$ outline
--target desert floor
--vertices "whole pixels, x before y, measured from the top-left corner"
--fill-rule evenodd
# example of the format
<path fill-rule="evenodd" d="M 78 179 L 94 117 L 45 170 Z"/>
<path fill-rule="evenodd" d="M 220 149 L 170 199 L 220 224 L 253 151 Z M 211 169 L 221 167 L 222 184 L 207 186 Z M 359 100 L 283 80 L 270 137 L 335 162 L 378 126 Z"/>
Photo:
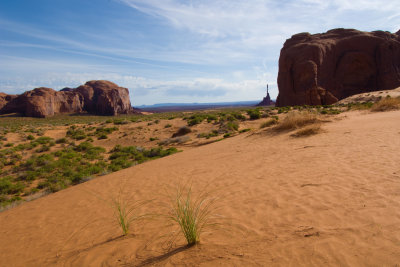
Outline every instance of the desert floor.
<path fill-rule="evenodd" d="M 400 264 L 400 111 L 372 113 L 366 110 L 342 113 L 337 120 L 323 124 L 323 132 L 317 135 L 301 138 L 290 137 L 290 133 L 275 134 L 267 130 L 246 133 L 211 144 L 197 147 L 160 159 L 152 161 L 113 173 L 21 205 L 0 213 L 0 266 L 289 266 L 396 266 Z M 162 214 L 167 214 L 168 197 L 177 185 L 191 184 L 195 193 L 206 192 L 218 198 L 217 220 L 220 224 L 203 232 L 200 244 L 189 248 L 185 247 L 185 240 Z M 153 200 L 141 211 L 157 215 L 132 226 L 132 233 L 123 237 L 113 215 L 113 211 L 108 204 L 116 196 L 138 200 Z"/>

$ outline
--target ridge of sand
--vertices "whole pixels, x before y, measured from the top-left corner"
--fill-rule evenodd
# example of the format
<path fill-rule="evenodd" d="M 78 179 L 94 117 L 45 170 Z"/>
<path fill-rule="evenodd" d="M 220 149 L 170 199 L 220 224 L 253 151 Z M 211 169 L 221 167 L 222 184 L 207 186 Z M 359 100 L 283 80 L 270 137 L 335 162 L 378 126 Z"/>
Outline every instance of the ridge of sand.
<path fill-rule="evenodd" d="M 353 112 L 345 113 L 343 119 L 323 125 L 324 133 L 306 138 L 291 138 L 288 133 L 273 135 L 263 131 L 258 134 L 242 135 L 209 145 L 196 148 L 120 171 L 24 204 L 0 214 L 0 266 L 218 266 L 394 266 L 400 263 L 400 127 L 399 121 L 400 111 L 382 113 L 369 113 Z M 171 240 L 171 228 L 167 227 L 162 217 L 134 226 L 133 235 L 121 238 L 119 229 L 112 220 L 112 211 L 100 199 L 117 193 L 121 185 L 137 199 L 155 199 L 150 212 L 162 212 L 165 201 L 164 189 L 188 180 L 193 181 L 194 188 L 204 188 L 208 183 L 208 189 L 221 197 L 219 214 L 224 217 L 223 228 L 204 234 L 200 245 L 187 249 L 180 237 Z"/>
<path fill-rule="evenodd" d="M 400 97 L 400 87 L 394 89 L 388 90 L 375 91 L 353 95 L 341 100 L 334 104 L 346 104 L 353 103 L 372 102 L 376 102 L 380 100 L 382 98 L 388 97 L 389 96 L 393 98 Z"/>

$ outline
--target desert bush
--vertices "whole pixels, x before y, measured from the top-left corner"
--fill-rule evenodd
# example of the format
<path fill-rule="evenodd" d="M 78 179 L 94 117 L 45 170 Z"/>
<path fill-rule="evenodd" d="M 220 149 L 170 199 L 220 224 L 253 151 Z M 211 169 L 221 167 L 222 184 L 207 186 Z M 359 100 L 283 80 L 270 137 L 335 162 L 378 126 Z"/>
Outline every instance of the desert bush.
<path fill-rule="evenodd" d="M 298 112 L 294 111 L 289 113 L 286 116 L 274 129 L 278 131 L 292 130 L 311 124 L 318 122 L 318 118 L 316 114 L 308 111 Z"/>
<path fill-rule="evenodd" d="M 116 127 L 104 128 L 106 127 L 98 127 L 100 128 L 96 128 L 95 134 L 99 140 L 103 139 L 107 139 L 108 138 L 108 134 L 112 134 L 111 133 L 118 130 L 118 128 Z"/>
<path fill-rule="evenodd" d="M 72 139 L 79 140 L 85 139 L 87 137 L 85 131 L 81 129 L 77 129 L 76 126 L 73 125 L 67 130 L 66 135 L 67 137 L 71 137 Z"/>
<path fill-rule="evenodd" d="M 247 132 L 251 130 L 250 128 L 246 128 L 241 130 L 238 132 L 241 133 Z"/>
<path fill-rule="evenodd" d="M 200 242 L 200 238 L 205 229 L 217 224 L 212 222 L 215 210 L 216 210 L 216 198 L 212 198 L 209 193 L 205 191 L 200 193 L 197 197 L 193 197 L 192 186 L 187 187 L 178 187 L 175 195 L 171 196 L 169 212 L 167 216 L 170 220 L 178 224 L 180 229 L 186 240 L 188 245 L 190 246 Z"/>
<path fill-rule="evenodd" d="M 400 109 L 400 98 L 396 98 L 386 97 L 387 98 L 383 98 L 379 101 L 372 105 L 371 110 L 371 111 L 378 112 L 388 111 L 392 110 L 396 110 Z"/>
<path fill-rule="evenodd" d="M 212 137 L 218 136 L 219 134 L 218 130 L 212 130 L 211 132 L 207 133 L 202 133 L 198 134 L 198 136 L 196 137 L 200 138 L 204 138 L 208 139 Z"/>
<path fill-rule="evenodd" d="M 171 124 L 167 124 L 163 127 L 165 128 L 169 128 L 173 126 Z"/>
<path fill-rule="evenodd" d="M 159 139 L 156 137 L 151 137 L 150 136 L 149 141 L 154 141 Z"/>
<path fill-rule="evenodd" d="M 213 114 L 211 114 L 207 115 L 207 119 L 206 117 L 208 123 L 211 123 L 213 121 L 217 121 L 218 119 L 218 117 L 217 116 Z"/>
<path fill-rule="evenodd" d="M 197 124 L 200 124 L 203 120 L 207 118 L 207 115 L 203 114 L 197 114 L 190 116 L 187 120 L 188 127 L 189 126 L 193 126 Z"/>
<path fill-rule="evenodd" d="M 6 177 L 0 178 L 0 194 L 16 194 L 22 192 L 24 188 L 24 185 L 20 182 L 15 183 L 11 182 L 13 181 L 12 177 L 8 176 Z"/>
<path fill-rule="evenodd" d="M 163 145 L 178 144 L 182 144 L 187 142 L 191 140 L 189 137 L 190 136 L 178 136 L 180 137 L 168 138 L 163 140 L 158 143 L 159 145 Z"/>
<path fill-rule="evenodd" d="M 252 110 L 247 110 L 247 114 L 249 115 L 250 119 L 250 120 L 254 120 L 262 118 L 261 117 L 261 113 L 259 109 L 250 109 Z"/>
<path fill-rule="evenodd" d="M 36 138 L 32 135 L 28 135 L 27 138 L 27 140 L 33 140 Z"/>
<path fill-rule="evenodd" d="M 290 136 L 295 137 L 304 137 L 317 134 L 321 132 L 321 126 L 318 124 L 314 125 L 310 125 L 303 128 L 297 131 L 293 134 Z"/>
<path fill-rule="evenodd" d="M 67 139 L 65 138 L 60 138 L 55 141 L 57 145 L 58 144 L 62 144 L 67 143 Z"/>
<path fill-rule="evenodd" d="M 129 121 L 122 119 L 116 119 L 112 122 L 116 125 L 124 125 L 129 123 Z"/>
<path fill-rule="evenodd" d="M 193 131 L 188 127 L 186 126 L 182 126 L 184 127 L 180 127 L 177 132 L 175 132 L 172 136 L 173 138 L 176 137 L 185 135 Z"/>
<path fill-rule="evenodd" d="M 229 121 L 222 127 L 220 127 L 226 131 L 238 131 L 239 125 L 237 121 Z"/>
<path fill-rule="evenodd" d="M 273 118 L 269 119 L 269 120 L 265 122 L 260 125 L 260 128 L 265 128 L 270 126 L 275 125 L 278 123 L 278 120 L 274 118 Z"/>
<path fill-rule="evenodd" d="M 44 144 L 45 145 L 43 145 L 37 149 L 36 148 L 35 152 L 40 153 L 45 152 L 50 150 L 50 147 L 49 146 Z"/>

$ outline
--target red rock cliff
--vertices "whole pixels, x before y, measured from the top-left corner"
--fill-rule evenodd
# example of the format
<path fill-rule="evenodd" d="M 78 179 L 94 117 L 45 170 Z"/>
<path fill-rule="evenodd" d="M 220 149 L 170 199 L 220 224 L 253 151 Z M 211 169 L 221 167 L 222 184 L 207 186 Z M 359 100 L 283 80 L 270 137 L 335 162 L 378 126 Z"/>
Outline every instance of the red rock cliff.
<path fill-rule="evenodd" d="M 400 86 L 400 31 L 395 34 L 380 31 L 370 32 L 363 32 L 351 29 L 335 29 L 322 34 L 316 34 L 302 33 L 294 35 L 285 42 L 280 54 L 278 80 L 279 93 L 276 106 L 301 105 L 315 105 L 332 104 L 339 100 L 355 94 L 372 91 L 392 89 Z"/>
<path fill-rule="evenodd" d="M 20 95 L 7 95 L 0 92 L 0 114 L 15 113 L 20 113 L 26 116 L 37 117 L 45 117 L 63 113 L 76 113 L 87 112 L 99 115 L 110 115 L 127 114 L 133 112 L 130 101 L 128 89 L 121 87 L 109 81 L 90 81 L 85 84 L 75 89 L 56 91 L 50 88 L 41 87 L 24 93 Z"/>

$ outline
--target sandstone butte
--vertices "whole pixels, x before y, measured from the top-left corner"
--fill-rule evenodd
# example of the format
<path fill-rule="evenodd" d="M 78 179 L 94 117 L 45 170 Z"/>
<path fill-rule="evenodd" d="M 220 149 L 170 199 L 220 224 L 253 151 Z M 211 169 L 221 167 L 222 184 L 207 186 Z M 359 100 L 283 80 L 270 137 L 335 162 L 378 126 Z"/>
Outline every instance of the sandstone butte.
<path fill-rule="evenodd" d="M 351 95 L 374 91 L 394 89 L 400 86 L 400 30 L 395 34 L 381 31 L 365 32 L 352 29 L 334 29 L 325 33 L 319 34 L 300 33 L 293 36 L 285 42 L 280 54 L 278 80 L 279 93 L 276 106 L 302 105 L 319 105 L 332 104 Z"/>
<path fill-rule="evenodd" d="M 60 91 L 56 91 L 50 88 L 40 87 L 24 93 L 20 95 L 8 95 L 0 92 L 0 114 L 20 113 L 26 116 L 37 117 L 46 117 L 64 113 L 79 113 L 86 112 L 99 115 L 109 115 L 128 114 L 133 112 L 130 101 L 128 89 L 119 86 L 109 81 L 100 80 L 90 81 L 74 89 L 66 88 Z"/>

